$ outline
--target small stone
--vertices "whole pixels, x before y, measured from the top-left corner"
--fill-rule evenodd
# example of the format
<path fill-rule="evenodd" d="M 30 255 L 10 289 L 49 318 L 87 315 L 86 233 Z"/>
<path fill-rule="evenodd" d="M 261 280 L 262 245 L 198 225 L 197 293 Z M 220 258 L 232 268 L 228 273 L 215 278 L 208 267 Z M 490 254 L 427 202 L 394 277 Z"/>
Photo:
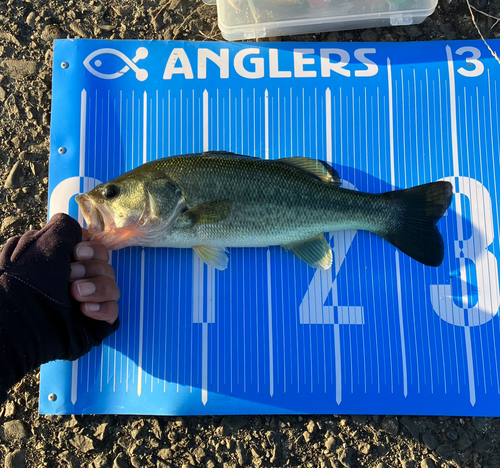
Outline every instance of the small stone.
<path fill-rule="evenodd" d="M 436 449 L 436 453 L 442 457 L 442 458 L 449 459 L 452 457 L 453 453 L 453 447 L 448 443 L 440 445 Z"/>
<path fill-rule="evenodd" d="M 96 429 L 94 433 L 94 437 L 97 439 L 103 441 L 108 424 L 109 423 L 101 423 Z M 38 175 L 35 173 L 34 171 L 34 175 Z"/>
<path fill-rule="evenodd" d="M 115 26 L 107 24 L 98 24 L 97 27 L 102 30 L 107 31 L 111 31 L 116 28 L 115 27 Z"/>
<path fill-rule="evenodd" d="M 483 417 L 474 417 L 473 419 L 472 417 L 473 426 L 474 424 L 475 428 L 481 432 L 485 432 L 489 424 L 489 418 Z"/>
<path fill-rule="evenodd" d="M 316 428 L 316 424 L 315 423 L 313 420 L 310 420 L 306 427 L 307 431 L 311 434 L 313 434 Z"/>
<path fill-rule="evenodd" d="M 359 445 L 359 451 L 364 454 L 366 455 L 369 454 L 369 453 L 371 449 L 371 445 L 365 442 L 361 442 Z"/>
<path fill-rule="evenodd" d="M 44 27 L 41 35 L 41 39 L 46 42 L 51 42 L 57 39 L 63 38 L 63 34 L 57 25 L 50 24 Z"/>
<path fill-rule="evenodd" d="M 459 451 L 464 451 L 471 447 L 472 446 L 472 442 L 468 433 L 462 428 L 458 428 L 457 430 L 458 438 L 457 447 Z"/>
<path fill-rule="evenodd" d="M 206 453 L 204 449 L 202 447 L 198 446 L 198 447 L 194 449 L 192 453 L 196 459 L 197 462 L 200 463 L 206 455 Z"/>
<path fill-rule="evenodd" d="M 15 404 L 12 400 L 8 401 L 4 404 L 4 417 L 6 418 L 10 418 L 14 416 L 16 411 Z"/>
<path fill-rule="evenodd" d="M 401 463 L 402 468 L 414 468 L 415 466 L 415 461 L 413 460 L 402 460 Z"/>
<path fill-rule="evenodd" d="M 349 447 L 346 448 L 342 447 L 337 450 L 338 461 L 344 466 L 344 467 L 349 468 L 352 466 L 353 462 L 352 457 L 353 459 L 353 449 Z"/>
<path fill-rule="evenodd" d="M 86 436 L 82 435 L 76 435 L 74 438 L 69 441 L 71 445 L 72 445 L 78 450 L 83 453 L 86 453 L 94 449 L 94 447 L 93 440 Z"/>
<path fill-rule="evenodd" d="M 66 450 L 67 451 L 61 452 L 58 456 L 58 460 L 64 463 L 67 468 L 77 468 L 79 467 L 79 463 L 77 457 L 70 452 Z"/>
<path fill-rule="evenodd" d="M 79 36 L 84 38 L 89 37 L 89 35 L 82 27 L 80 23 L 81 22 L 75 21 L 70 24 L 70 28 L 73 32 Z"/>
<path fill-rule="evenodd" d="M 33 27 L 35 24 L 36 15 L 33 11 L 29 13 L 26 19 L 26 24 L 31 27 Z"/>
<path fill-rule="evenodd" d="M 153 419 L 150 424 L 151 424 L 151 431 L 155 437 L 156 439 L 161 440 L 162 438 L 162 431 L 159 424 L 158 420 L 154 419 Z"/>
<path fill-rule="evenodd" d="M 17 38 L 12 34 L 8 32 L 6 32 L 0 31 L 0 39 L 2 39 L 10 42 L 14 44 L 19 47 L 21 47 L 21 44 Z M 0 5 L 5 5 L 5 3 L 0 3 Z"/>
<path fill-rule="evenodd" d="M 424 432 L 422 435 L 422 440 L 425 445 L 431 450 L 435 450 L 438 446 L 438 442 L 434 436 L 434 435 L 429 432 Z"/>
<path fill-rule="evenodd" d="M 456 441 L 458 438 L 459 437 L 457 432 L 455 431 L 449 431 L 447 434 L 448 438 L 452 440 L 452 441 Z"/>
<path fill-rule="evenodd" d="M 272 447 L 271 451 L 271 455 L 269 459 L 269 461 L 271 464 L 275 464 L 277 460 L 278 454 L 278 449 L 277 445 L 276 445 Z"/>
<path fill-rule="evenodd" d="M 5 99 L 6 93 L 4 89 L 0 85 L 0 101 L 4 101 Z"/>
<path fill-rule="evenodd" d="M 244 466 L 246 461 L 246 456 L 245 454 L 243 445 L 238 441 L 236 444 L 236 452 L 238 463 L 240 466 Z"/>
<path fill-rule="evenodd" d="M 134 468 L 141 468 L 142 464 L 141 460 L 137 455 L 136 457 L 135 455 L 131 457 L 130 462 Z"/>
<path fill-rule="evenodd" d="M 252 461 L 254 465 L 256 465 L 260 466 L 262 463 L 262 454 L 254 447 L 253 446 L 250 450 L 250 451 L 252 455 Z"/>
<path fill-rule="evenodd" d="M 3 234 L 7 233 L 9 229 L 13 228 L 20 224 L 22 222 L 21 218 L 20 218 L 16 216 L 9 216 L 5 218 L 4 218 L 1 225 L 0 232 Z"/>
<path fill-rule="evenodd" d="M 411 38 L 416 38 L 422 36 L 423 32 L 416 26 L 414 25 L 412 25 L 405 28 L 406 31 Z"/>
<path fill-rule="evenodd" d="M 388 33 L 386 33 L 381 39 L 381 41 L 386 42 L 395 42 L 395 40 L 392 34 Z"/>
<path fill-rule="evenodd" d="M 337 31 L 333 31 L 329 33 L 328 34 L 326 41 L 329 42 L 337 42 L 339 37 L 339 33 Z"/>
<path fill-rule="evenodd" d="M 105 468 L 109 466 L 107 456 L 103 453 L 101 453 L 93 460 L 89 467 L 90 468 Z"/>
<path fill-rule="evenodd" d="M 22 440 L 27 437 L 27 433 L 23 423 L 19 420 L 13 420 L 6 422 L 3 426 L 5 439 L 10 440 Z"/>
<path fill-rule="evenodd" d="M 489 452 L 493 450 L 493 445 L 490 441 L 482 439 L 476 443 L 475 447 L 475 451 L 479 454 L 483 454 Z"/>
<path fill-rule="evenodd" d="M 368 418 L 366 415 L 353 415 L 351 416 L 353 421 L 359 424 L 366 424 L 366 422 Z"/>
<path fill-rule="evenodd" d="M 9 453 L 5 457 L 5 468 L 26 468 L 26 454 L 25 450 L 19 449 Z"/>
<path fill-rule="evenodd" d="M 335 444 L 335 440 L 331 435 L 325 442 L 325 447 L 327 450 L 331 450 L 331 449 Z"/>
<path fill-rule="evenodd" d="M 122 452 L 120 452 L 116 457 L 113 462 L 113 468 L 129 468 L 129 465 L 126 459 L 126 457 L 124 453 Z"/>
<path fill-rule="evenodd" d="M 407 416 L 403 416 L 400 420 L 401 424 L 410 432 L 414 439 L 419 440 L 419 437 L 420 433 L 416 425 L 412 419 L 411 418 Z"/>
<path fill-rule="evenodd" d="M 164 448 L 164 449 L 159 450 L 157 454 L 159 458 L 163 459 L 164 460 L 169 460 L 171 459 L 173 454 L 172 450 L 168 448 Z"/>
<path fill-rule="evenodd" d="M 62 424 L 65 428 L 73 428 L 77 426 L 78 425 L 78 421 L 74 415 L 71 415 L 69 419 L 65 420 Z"/>
<path fill-rule="evenodd" d="M 382 420 L 381 429 L 393 436 L 397 436 L 399 428 L 399 423 L 396 417 L 392 416 L 387 416 Z"/>
<path fill-rule="evenodd" d="M 11 139 L 11 143 L 14 147 L 14 148 L 18 149 L 20 147 L 21 141 L 18 135 L 16 135 Z"/>
<path fill-rule="evenodd" d="M 9 115 L 11 119 L 15 119 L 19 118 L 20 114 L 19 109 L 17 106 L 16 99 L 14 94 L 11 94 L 5 101 L 3 112 Z"/>
<path fill-rule="evenodd" d="M 33 61 L 23 60 L 17 60 L 12 59 L 8 60 L 5 60 L 4 65 L 9 71 L 10 75 L 15 78 L 21 77 L 28 76 L 35 74 L 37 70 L 37 62 Z"/>
<path fill-rule="evenodd" d="M 378 37 L 376 33 L 371 29 L 367 29 L 361 33 L 361 37 L 362 41 L 367 42 L 376 42 L 378 41 Z"/>
<path fill-rule="evenodd" d="M 132 14 L 132 9 L 130 6 L 126 5 L 118 5 L 116 6 L 112 6 L 112 8 L 117 15 L 124 17 L 130 16 L 131 12 Z"/>
<path fill-rule="evenodd" d="M 227 416 L 229 417 L 224 417 L 221 423 L 223 436 L 227 436 L 235 433 L 240 429 L 247 425 L 249 422 L 248 418 L 244 416 Z"/>
<path fill-rule="evenodd" d="M 304 439 L 306 443 L 308 443 L 310 442 L 312 437 L 310 432 L 306 431 L 304 431 L 303 434 L 302 433 Z"/>
<path fill-rule="evenodd" d="M 421 468 L 436 468 L 436 466 L 434 462 L 431 458 L 427 458 L 421 461 Z"/>

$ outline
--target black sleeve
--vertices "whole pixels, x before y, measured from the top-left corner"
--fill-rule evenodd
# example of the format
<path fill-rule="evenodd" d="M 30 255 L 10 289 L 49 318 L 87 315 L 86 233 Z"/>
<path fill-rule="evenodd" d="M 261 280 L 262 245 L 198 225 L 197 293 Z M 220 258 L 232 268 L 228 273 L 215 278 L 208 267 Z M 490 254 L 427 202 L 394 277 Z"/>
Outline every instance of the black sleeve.
<path fill-rule="evenodd" d="M 22 236 L 9 240 L 0 255 L 0 404 L 5 400 L 7 390 L 27 373 L 42 364 L 57 359 L 74 360 L 86 353 L 119 327 L 118 319 L 113 325 L 91 319 L 81 313 L 79 303 L 74 300 L 70 293 L 70 264 L 75 244 L 81 241 L 82 232 L 78 223 L 68 215 L 58 214 L 40 231 L 30 231 Z"/>

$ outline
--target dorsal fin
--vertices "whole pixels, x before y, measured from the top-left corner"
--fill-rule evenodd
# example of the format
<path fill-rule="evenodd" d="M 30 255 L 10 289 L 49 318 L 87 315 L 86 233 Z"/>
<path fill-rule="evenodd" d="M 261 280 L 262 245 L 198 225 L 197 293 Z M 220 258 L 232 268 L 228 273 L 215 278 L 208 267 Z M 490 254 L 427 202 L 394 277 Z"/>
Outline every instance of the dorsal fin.
<path fill-rule="evenodd" d="M 298 156 L 289 158 L 281 159 L 279 161 L 295 166 L 317 177 L 321 182 L 338 187 L 340 187 L 342 183 L 338 172 L 327 163 L 323 161 L 305 157 Z"/>
<path fill-rule="evenodd" d="M 199 156 L 222 156 L 222 157 L 226 156 L 230 156 L 239 158 L 243 158 L 260 159 L 260 158 L 252 156 L 239 154 L 233 152 L 221 151 L 207 151 L 196 155 Z"/>

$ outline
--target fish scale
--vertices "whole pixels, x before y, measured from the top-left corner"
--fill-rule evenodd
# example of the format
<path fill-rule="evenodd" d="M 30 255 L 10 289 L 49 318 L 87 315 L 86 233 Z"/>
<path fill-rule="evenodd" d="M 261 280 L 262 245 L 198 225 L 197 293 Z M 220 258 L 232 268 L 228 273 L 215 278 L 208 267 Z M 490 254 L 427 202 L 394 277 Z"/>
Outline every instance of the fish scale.
<path fill-rule="evenodd" d="M 233 204 L 230 215 L 219 223 L 199 225 L 197 229 L 189 230 L 183 229 L 171 234 L 176 237 L 167 239 L 165 246 L 173 246 L 179 243 L 190 246 L 200 238 L 214 244 L 229 247 L 259 247 L 271 245 L 285 245 L 315 236 L 323 232 L 339 229 L 358 229 L 379 230 L 384 218 L 371 216 L 374 211 L 387 210 L 387 202 L 375 195 L 346 190 L 321 183 L 318 179 L 296 167 L 277 161 L 235 157 L 206 156 L 201 158 L 172 157 L 157 162 L 157 168 L 166 172 L 185 194 L 187 206 L 191 208 L 207 201 L 230 198 Z"/>
<path fill-rule="evenodd" d="M 407 189 L 379 194 L 372 194 L 341 188 L 338 173 L 325 162 L 302 157 L 268 160 L 229 153 L 211 152 L 199 154 L 174 156 L 149 162 L 76 198 L 92 233 L 109 248 L 119 248 L 131 245 L 158 247 L 191 247 L 208 263 L 220 269 L 227 268 L 226 247 L 261 247 L 280 245 L 294 253 L 312 266 L 324 269 L 330 268 L 333 255 L 322 233 L 339 230 L 366 230 L 378 234 L 415 259 L 427 265 L 436 266 L 443 262 L 444 244 L 436 225 L 451 203 L 452 187 L 448 182 L 435 182 Z"/>

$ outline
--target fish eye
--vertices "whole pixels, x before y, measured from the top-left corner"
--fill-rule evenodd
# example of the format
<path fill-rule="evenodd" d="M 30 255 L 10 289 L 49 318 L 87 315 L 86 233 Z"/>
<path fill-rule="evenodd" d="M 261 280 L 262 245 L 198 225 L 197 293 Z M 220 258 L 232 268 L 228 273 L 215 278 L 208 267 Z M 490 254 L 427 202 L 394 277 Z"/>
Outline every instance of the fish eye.
<path fill-rule="evenodd" d="M 109 200 L 114 198 L 120 193 L 119 188 L 115 185 L 109 185 L 104 188 L 102 192 L 104 197 Z"/>

